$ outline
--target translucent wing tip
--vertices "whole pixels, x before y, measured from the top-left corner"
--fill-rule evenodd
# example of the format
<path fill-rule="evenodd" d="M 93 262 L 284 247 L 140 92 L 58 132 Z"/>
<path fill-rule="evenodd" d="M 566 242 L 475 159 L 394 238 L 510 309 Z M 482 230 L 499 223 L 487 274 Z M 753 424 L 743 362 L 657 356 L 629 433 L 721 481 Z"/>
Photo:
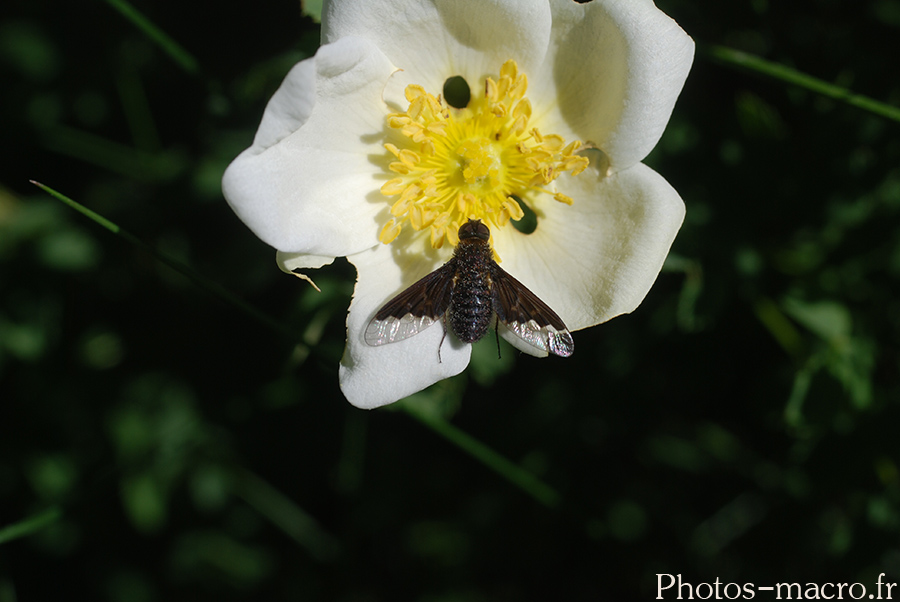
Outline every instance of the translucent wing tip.
<path fill-rule="evenodd" d="M 549 351 L 554 354 L 563 357 L 568 357 L 572 355 L 574 351 L 574 340 L 570 333 L 566 330 L 557 332 L 548 329 L 548 341 Z"/>
<path fill-rule="evenodd" d="M 401 318 L 390 316 L 384 319 L 373 319 L 368 325 L 365 331 L 364 336 L 366 343 L 371 346 L 378 346 L 403 340 L 416 334 L 435 323 L 435 319 L 430 316 L 424 316 L 416 317 L 408 313 Z"/>

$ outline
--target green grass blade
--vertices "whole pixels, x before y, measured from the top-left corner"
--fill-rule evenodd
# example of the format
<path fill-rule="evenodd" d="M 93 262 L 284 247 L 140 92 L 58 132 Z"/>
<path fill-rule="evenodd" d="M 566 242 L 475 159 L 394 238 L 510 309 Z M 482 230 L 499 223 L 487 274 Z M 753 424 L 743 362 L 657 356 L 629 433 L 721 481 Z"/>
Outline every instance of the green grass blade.
<path fill-rule="evenodd" d="M 545 506 L 552 508 L 558 507 L 561 498 L 558 492 L 532 474 L 463 431 L 433 413 L 421 411 L 413 405 L 403 403 L 402 408 L 406 413 L 461 449 Z"/>
<path fill-rule="evenodd" d="M 194 74 L 198 71 L 198 63 L 193 56 L 131 5 L 124 0 L 106 0 L 108 4 L 120 13 L 153 41 L 180 66 L 189 73 Z"/>
<path fill-rule="evenodd" d="M 713 45 L 705 48 L 705 53 L 716 62 L 746 69 L 789 83 L 891 120 L 900 122 L 900 107 L 893 106 L 853 92 L 843 87 L 834 85 L 781 64 L 763 59 L 757 56 L 723 46 Z"/>
<path fill-rule="evenodd" d="M 47 148 L 53 151 L 122 175 L 130 179 L 142 181 L 164 181 L 173 178 L 181 166 L 181 160 L 176 153 L 161 151 L 148 151 L 115 142 L 85 131 L 60 125 L 44 134 L 44 143 Z"/>
<path fill-rule="evenodd" d="M 0 545 L 16 539 L 30 535 L 59 520 L 62 515 L 61 511 L 57 508 L 51 508 L 40 513 L 7 526 L 0 529 Z"/>
<path fill-rule="evenodd" d="M 48 187 L 34 180 L 30 180 L 30 182 L 77 211 L 115 234 L 120 234 L 120 229 L 117 225 L 84 206 Z"/>
<path fill-rule="evenodd" d="M 41 183 L 31 180 L 31 182 L 49 194 L 133 245 L 148 253 L 156 259 L 188 278 L 194 284 L 213 295 L 222 299 L 251 317 L 270 330 L 289 340 L 305 347 L 303 343 L 298 340 L 299 335 L 289 330 L 283 325 L 239 298 L 217 283 L 201 275 L 185 264 L 158 251 L 129 232 L 122 229 L 116 224 L 68 197 Z"/>

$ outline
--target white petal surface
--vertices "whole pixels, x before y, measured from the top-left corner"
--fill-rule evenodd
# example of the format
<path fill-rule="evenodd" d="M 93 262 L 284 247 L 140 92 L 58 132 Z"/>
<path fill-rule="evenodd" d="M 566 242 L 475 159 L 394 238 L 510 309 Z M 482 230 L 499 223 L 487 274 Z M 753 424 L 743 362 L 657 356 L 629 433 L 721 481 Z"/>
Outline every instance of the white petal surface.
<path fill-rule="evenodd" d="M 577 4 L 571 0 L 552 0 L 553 30 L 546 63 L 530 79 L 529 93 L 535 106 L 535 115 L 542 132 L 554 132 L 565 137 L 593 143 L 608 155 L 612 170 L 625 169 L 643 159 L 657 143 L 663 132 L 688 74 L 693 59 L 694 43 L 680 27 L 649 0 L 595 0 L 586 4 Z"/>
<path fill-rule="evenodd" d="M 347 321 L 348 340 L 340 368 L 340 380 L 342 391 L 350 402 L 358 408 L 370 409 L 391 403 L 417 392 L 440 380 L 459 374 L 469 364 L 471 345 L 462 343 L 450 332 L 441 342 L 444 332 L 443 323 L 437 323 L 408 339 L 379 346 L 369 346 L 364 339 L 364 329 L 380 307 L 399 292 L 438 265 L 433 260 L 412 264 L 396 257 L 397 246 L 380 245 L 348 258 L 358 269 L 358 278 Z"/>
<path fill-rule="evenodd" d="M 537 231 L 525 236 L 509 227 L 494 233 L 495 245 L 507 271 L 522 282 L 559 314 L 570 331 L 589 327 L 635 309 L 646 295 L 656 278 L 683 220 L 684 205 L 678 193 L 658 174 L 641 163 L 603 178 L 594 167 L 574 178 L 568 178 L 560 189 L 576 200 L 571 207 L 556 203 L 546 203 L 538 208 L 539 219 Z"/>
<path fill-rule="evenodd" d="M 261 239 L 281 251 L 332 257 L 358 252 L 375 244 L 389 206 L 378 189 L 387 178 L 384 170 L 385 152 L 381 144 L 387 110 L 380 94 L 395 67 L 369 42 L 356 38 L 347 38 L 321 48 L 312 62 L 304 62 L 294 69 L 271 102 L 257 140 L 228 167 L 223 179 L 223 193 L 235 212 Z M 315 104 L 309 109 L 310 69 L 315 66 Z"/>
<path fill-rule="evenodd" d="M 299 63 L 293 67 L 267 105 L 252 146 L 259 149 L 264 149 L 272 146 L 301 127 L 308 119 L 316 102 L 316 73 L 315 56 Z"/>
<path fill-rule="evenodd" d="M 484 76 L 497 74 L 502 63 L 512 57 L 526 73 L 541 63 L 549 41 L 551 18 L 548 0 L 384 0 L 376 2 L 360 2 L 356 0 L 334 0 L 326 5 L 323 16 L 322 41 L 330 42 L 349 35 L 363 37 L 373 41 L 393 63 L 408 73 L 411 78 L 433 94 L 440 94 L 446 78 L 456 75 L 464 77 L 474 89 Z"/>

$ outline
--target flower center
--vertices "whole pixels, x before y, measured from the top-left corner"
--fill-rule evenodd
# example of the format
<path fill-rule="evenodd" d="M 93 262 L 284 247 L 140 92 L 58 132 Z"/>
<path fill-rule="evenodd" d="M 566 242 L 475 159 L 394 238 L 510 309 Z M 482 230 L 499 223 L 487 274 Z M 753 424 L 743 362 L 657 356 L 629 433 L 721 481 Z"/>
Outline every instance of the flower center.
<path fill-rule="evenodd" d="M 485 78 L 483 97 L 472 100 L 466 108 L 454 109 L 416 85 L 407 86 L 405 95 L 410 104 L 406 112 L 387 115 L 387 124 L 402 134 L 403 147 L 388 143 L 384 146 L 395 158 L 388 168 L 397 175 L 382 186 L 381 193 L 394 198 L 391 210 L 392 217 L 383 227 L 379 239 L 386 244 L 392 242 L 406 224 L 418 231 L 430 228 L 432 247 L 440 248 L 446 240 L 456 246 L 459 227 L 469 219 L 481 219 L 493 229 L 503 227 L 525 215 L 516 198 L 532 202 L 543 193 L 562 203 L 572 204 L 572 198 L 544 188 L 565 171 L 575 176 L 588 166 L 588 158 L 574 154 L 584 147 L 578 140 L 567 144 L 561 136 L 541 134 L 537 128 L 529 125 L 533 107 L 525 96 L 528 77 L 519 73 L 515 61 L 509 60 L 501 67 L 499 79 Z"/>

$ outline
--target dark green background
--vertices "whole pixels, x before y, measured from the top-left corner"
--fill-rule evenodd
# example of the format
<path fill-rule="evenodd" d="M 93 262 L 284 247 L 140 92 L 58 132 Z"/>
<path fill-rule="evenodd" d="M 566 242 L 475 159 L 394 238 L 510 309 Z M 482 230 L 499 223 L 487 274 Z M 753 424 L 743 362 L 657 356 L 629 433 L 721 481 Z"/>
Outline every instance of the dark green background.
<path fill-rule="evenodd" d="M 343 259 L 316 276 L 322 294 L 276 270 L 273 253 L 234 217 L 218 190 L 222 169 L 250 142 L 266 102 L 293 63 L 315 52 L 319 29 L 292 1 L 263 3 L 137 2 L 135 6 L 196 58 L 200 70 L 190 74 L 105 2 L 5 0 L 0 23 L 0 126 L 4 150 L 0 173 L 0 529 L 37 517 L 45 526 L 0 544 L 0 601 L 80 599 L 119 601 L 188 600 L 492 601 L 654 599 L 657 573 L 680 574 L 691 583 L 861 582 L 871 589 L 879 572 L 900 582 L 900 472 L 898 466 L 900 376 L 900 124 L 709 58 L 705 50 L 714 44 L 744 50 L 889 103 L 899 104 L 900 2 L 892 0 L 658 2 L 698 42 L 698 56 L 663 141 L 647 160 L 684 196 L 688 214 L 666 269 L 637 312 L 575 335 L 578 351 L 569 360 L 538 360 L 506 350 L 498 362 L 492 340 L 478 347 L 470 370 L 412 400 L 533 473 L 562 496 L 559 505 L 548 508 L 404 412 L 355 410 L 340 395 L 336 375 L 354 272 Z M 273 331 L 27 183 L 32 178 L 63 192 L 248 301 L 281 324 L 288 337 Z"/>

